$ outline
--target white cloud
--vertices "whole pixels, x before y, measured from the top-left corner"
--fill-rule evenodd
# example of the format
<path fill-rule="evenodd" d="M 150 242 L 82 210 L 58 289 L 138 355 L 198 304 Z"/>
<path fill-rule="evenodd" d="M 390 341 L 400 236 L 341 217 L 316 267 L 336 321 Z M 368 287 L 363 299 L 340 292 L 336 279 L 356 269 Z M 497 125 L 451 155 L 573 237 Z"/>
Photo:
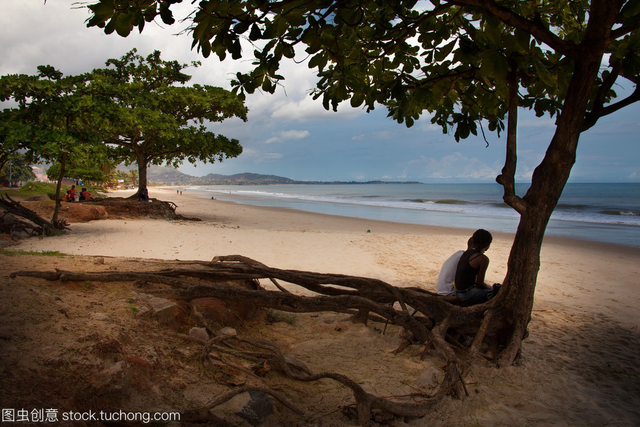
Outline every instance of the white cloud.
<path fill-rule="evenodd" d="M 272 119 L 280 119 L 301 121 L 326 120 L 349 120 L 364 114 L 363 110 L 351 108 L 348 104 L 341 104 L 336 112 L 325 110 L 320 100 L 313 100 L 310 95 L 305 94 L 303 98 L 296 101 L 291 101 L 287 98 L 275 104 L 271 114 Z"/>
<path fill-rule="evenodd" d="M 274 137 L 270 138 L 266 141 L 267 144 L 283 142 L 289 140 L 298 140 L 303 139 L 309 136 L 311 134 L 305 130 L 289 130 L 287 131 L 281 131 L 277 133 Z"/>
<path fill-rule="evenodd" d="M 429 179 L 446 180 L 450 179 L 487 180 L 494 180 L 500 171 L 499 167 L 489 165 L 475 157 L 467 157 L 461 153 L 457 152 L 453 154 L 445 156 L 439 159 L 421 156 L 408 162 L 404 165 L 406 169 L 403 174 L 405 176 L 413 176 L 419 179 Z"/>
<path fill-rule="evenodd" d="M 244 149 L 242 156 L 250 161 L 255 164 L 267 163 L 280 160 L 284 157 L 282 153 L 268 152 L 263 152 L 259 150 L 251 149 Z"/>

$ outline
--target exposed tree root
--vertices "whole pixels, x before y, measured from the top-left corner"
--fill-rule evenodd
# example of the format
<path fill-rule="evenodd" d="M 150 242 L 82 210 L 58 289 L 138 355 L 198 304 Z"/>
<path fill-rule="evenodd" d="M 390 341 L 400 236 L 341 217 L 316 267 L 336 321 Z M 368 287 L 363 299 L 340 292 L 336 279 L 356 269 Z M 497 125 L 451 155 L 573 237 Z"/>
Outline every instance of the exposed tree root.
<path fill-rule="evenodd" d="M 198 218 L 188 218 L 176 213 L 177 205 L 170 201 L 163 201 L 158 199 L 152 198 L 147 201 L 138 201 L 137 194 L 128 198 L 114 197 L 109 197 L 101 199 L 92 199 L 83 203 L 85 204 L 98 205 L 105 207 L 110 216 L 116 217 L 120 216 L 127 217 L 139 217 L 144 216 L 152 218 L 173 219 L 200 221 Z"/>
<path fill-rule="evenodd" d="M 56 230 L 68 229 L 68 224 L 63 220 L 59 220 L 53 223 L 44 219 L 33 211 L 25 207 L 18 202 L 13 200 L 6 192 L 4 196 L 0 195 L 0 209 L 5 211 L 5 215 L 0 216 L 0 222 L 3 229 L 9 228 L 10 231 L 20 230 L 32 235 L 54 235 Z M 6 217 L 6 213 L 26 219 L 28 222 L 14 219 L 12 222 Z"/>
<path fill-rule="evenodd" d="M 424 343 L 424 354 L 432 348 L 445 359 L 444 378 L 434 395 L 409 403 L 376 396 L 363 389 L 359 384 L 342 374 L 327 372 L 315 374 L 299 361 L 295 362 L 274 344 L 267 341 L 242 339 L 236 336 L 217 336 L 206 343 L 202 342 L 205 361 L 226 364 L 237 369 L 244 369 L 227 358 L 243 358 L 254 363 L 265 363 L 295 380 L 307 382 L 330 379 L 350 388 L 355 398 L 358 423 L 369 426 L 373 410 L 379 410 L 401 417 L 420 417 L 425 415 L 447 394 L 462 398 L 469 395 L 463 378 L 481 351 L 481 347 L 492 328 L 499 324 L 492 302 L 478 306 L 464 307 L 453 305 L 440 296 L 415 288 L 398 288 L 380 280 L 354 276 L 276 269 L 245 257 L 236 255 L 215 258 L 211 262 L 191 261 L 176 262 L 177 267 L 153 271 L 88 273 L 27 271 L 11 273 L 11 277 L 28 276 L 50 280 L 73 281 L 132 281 L 141 286 L 152 283 L 166 285 L 144 291 L 151 294 L 159 294 L 188 302 L 197 298 L 212 297 L 290 312 L 355 311 L 364 322 L 372 314 L 380 320 L 400 326 L 409 332 L 406 342 L 396 352 L 401 351 L 412 343 Z M 279 291 L 269 291 L 259 288 L 254 290 L 223 284 L 231 280 L 252 280 L 269 279 Z M 470 347 L 461 352 L 467 356 L 461 364 L 458 357 L 460 344 L 453 345 L 447 341 L 448 336 L 474 335 Z M 296 414 L 303 413 L 282 396 L 260 384 L 255 387 L 270 395 Z M 252 387 L 232 391 L 211 401 L 211 408 Z M 286 287 L 294 285 L 312 291 L 315 296 L 304 296 L 293 293 Z M 209 331 L 214 329 L 201 319 Z"/>

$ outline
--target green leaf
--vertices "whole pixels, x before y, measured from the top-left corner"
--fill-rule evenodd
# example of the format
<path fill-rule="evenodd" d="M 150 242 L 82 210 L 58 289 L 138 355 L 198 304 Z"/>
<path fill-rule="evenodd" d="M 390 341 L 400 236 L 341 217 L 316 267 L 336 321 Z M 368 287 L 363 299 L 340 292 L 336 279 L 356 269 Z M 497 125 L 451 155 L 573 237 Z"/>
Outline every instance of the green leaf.
<path fill-rule="evenodd" d="M 556 79 L 554 77 L 540 61 L 533 57 L 533 62 L 537 77 L 539 77 L 547 86 L 555 87 L 556 83 Z"/>
<path fill-rule="evenodd" d="M 351 97 L 350 104 L 353 108 L 355 108 L 360 107 L 363 103 L 365 99 L 364 95 L 361 93 L 353 93 L 355 94 Z"/>
<path fill-rule="evenodd" d="M 314 56 L 313 56 L 309 62 L 308 67 L 312 69 L 317 67 L 320 71 L 321 70 L 326 66 L 328 60 L 327 55 L 321 52 Z"/>
<path fill-rule="evenodd" d="M 241 51 L 241 47 L 239 39 L 234 40 L 234 41 L 230 50 L 233 59 L 240 59 L 242 56 Z M 222 61 L 225 58 L 221 58 Z"/>
<path fill-rule="evenodd" d="M 443 46 L 438 48 L 435 52 L 435 57 L 436 61 L 441 61 L 445 59 L 451 52 L 455 46 L 457 42 L 458 41 L 454 40 L 449 43 Z"/>
<path fill-rule="evenodd" d="M 629 0 L 622 10 L 622 16 L 627 19 L 630 18 L 634 17 L 640 14 L 640 0 Z"/>
<path fill-rule="evenodd" d="M 254 23 L 251 27 L 251 29 L 249 37 L 251 41 L 255 41 L 260 39 L 262 37 L 262 33 L 259 27 Z"/>

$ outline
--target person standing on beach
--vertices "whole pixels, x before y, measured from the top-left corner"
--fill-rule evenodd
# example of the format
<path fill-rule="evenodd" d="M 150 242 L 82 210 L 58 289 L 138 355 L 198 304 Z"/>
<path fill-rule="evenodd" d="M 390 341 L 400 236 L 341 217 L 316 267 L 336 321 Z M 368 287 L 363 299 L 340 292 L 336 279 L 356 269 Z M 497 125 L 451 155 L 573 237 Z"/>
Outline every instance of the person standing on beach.
<path fill-rule="evenodd" d="M 492 298 L 498 289 L 485 284 L 485 276 L 489 263 L 489 258 L 484 254 L 490 247 L 492 240 L 492 236 L 487 230 L 479 229 L 473 234 L 471 248 L 463 253 L 458 263 L 455 278 L 455 283 L 456 295 L 459 300 L 470 305 L 479 304 L 487 301 Z"/>
<path fill-rule="evenodd" d="M 441 268 L 436 285 L 436 290 L 439 295 L 455 295 L 456 293 L 454 286 L 455 278 L 458 264 L 461 257 L 465 251 L 463 250 L 459 250 L 450 256 L 444 263 Z M 467 245 L 467 251 L 472 247 L 472 238 L 469 238 Z"/>

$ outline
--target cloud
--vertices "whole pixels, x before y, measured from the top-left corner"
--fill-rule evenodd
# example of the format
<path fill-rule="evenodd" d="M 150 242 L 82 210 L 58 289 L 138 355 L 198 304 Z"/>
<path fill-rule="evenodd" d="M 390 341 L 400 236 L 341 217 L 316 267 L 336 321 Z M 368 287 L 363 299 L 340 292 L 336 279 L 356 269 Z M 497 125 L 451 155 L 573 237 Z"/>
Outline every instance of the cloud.
<path fill-rule="evenodd" d="M 313 100 L 310 95 L 304 93 L 304 97 L 296 101 L 288 98 L 280 99 L 279 102 L 272 103 L 273 107 L 271 113 L 271 117 L 275 119 L 293 120 L 297 121 L 334 120 L 350 120 L 364 114 L 364 110 L 355 109 L 344 103 L 339 106 L 337 112 L 325 110 L 320 100 Z"/>
<path fill-rule="evenodd" d="M 266 141 L 267 144 L 283 142 L 289 140 L 298 140 L 306 138 L 310 135 L 309 131 L 305 130 L 290 130 L 286 131 L 281 131 L 277 133 L 274 137 L 270 138 Z"/>
<path fill-rule="evenodd" d="M 382 130 L 384 131 L 361 133 L 353 136 L 351 139 L 355 141 L 370 140 L 389 140 L 395 138 L 399 135 L 397 131 Z"/>
<path fill-rule="evenodd" d="M 248 148 L 250 149 L 244 149 L 242 155 L 245 159 L 250 160 L 252 163 L 257 164 L 272 162 L 280 160 L 285 157 L 283 154 L 274 152 L 263 152 L 259 150 Z"/>
<path fill-rule="evenodd" d="M 402 176 L 413 176 L 419 179 L 452 180 L 494 180 L 500 170 L 498 166 L 491 166 L 475 157 L 468 157 L 458 152 L 451 155 L 446 155 L 439 159 L 424 156 L 408 161 L 404 166 L 406 169 Z"/>

